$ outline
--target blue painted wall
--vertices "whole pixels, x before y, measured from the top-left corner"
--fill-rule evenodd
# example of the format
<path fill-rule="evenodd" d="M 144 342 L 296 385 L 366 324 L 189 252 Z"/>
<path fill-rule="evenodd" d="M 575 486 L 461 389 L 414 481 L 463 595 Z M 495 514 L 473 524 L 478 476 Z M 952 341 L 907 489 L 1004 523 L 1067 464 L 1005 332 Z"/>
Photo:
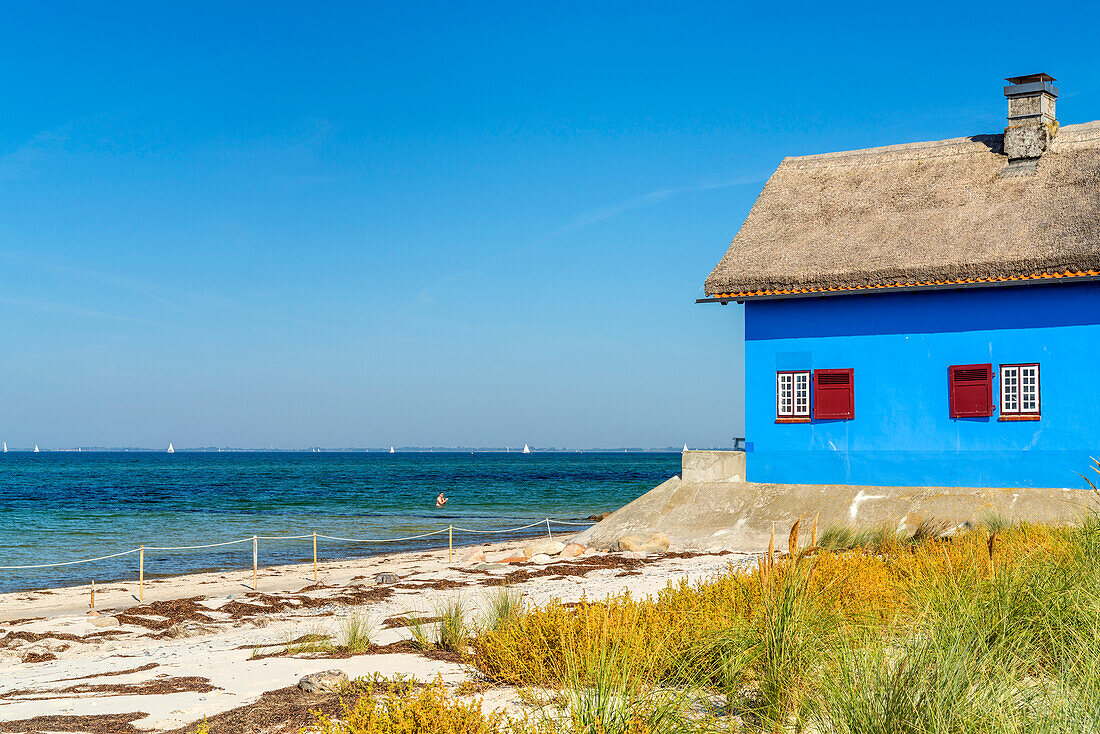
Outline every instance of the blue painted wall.
<path fill-rule="evenodd" d="M 1085 487 L 1080 474 L 1092 474 L 1090 456 L 1100 456 L 1100 284 L 1066 284 L 750 302 L 745 303 L 746 427 L 751 449 L 747 456 L 747 478 L 753 482 L 994 487 Z M 948 365 L 992 362 L 993 366 L 1037 361 L 1040 365 L 1042 419 L 1038 421 L 998 422 L 999 412 L 990 418 L 951 419 L 949 414 Z M 775 424 L 775 372 L 782 369 L 855 368 L 855 419 L 794 424 Z M 994 379 L 994 397 L 999 407 L 999 380 Z"/>

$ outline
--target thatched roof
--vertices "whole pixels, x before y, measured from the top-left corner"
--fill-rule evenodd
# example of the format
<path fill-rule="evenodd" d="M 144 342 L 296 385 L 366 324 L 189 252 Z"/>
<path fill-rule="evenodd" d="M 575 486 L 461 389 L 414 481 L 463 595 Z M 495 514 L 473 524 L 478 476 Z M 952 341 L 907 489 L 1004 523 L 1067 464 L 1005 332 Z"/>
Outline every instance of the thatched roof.
<path fill-rule="evenodd" d="M 1100 274 L 1100 121 L 1062 127 L 1034 169 L 1015 176 L 1001 150 L 1002 136 L 982 136 L 784 159 L 765 187 L 725 255 L 705 282 L 707 297 L 752 297 L 932 285 Z"/>

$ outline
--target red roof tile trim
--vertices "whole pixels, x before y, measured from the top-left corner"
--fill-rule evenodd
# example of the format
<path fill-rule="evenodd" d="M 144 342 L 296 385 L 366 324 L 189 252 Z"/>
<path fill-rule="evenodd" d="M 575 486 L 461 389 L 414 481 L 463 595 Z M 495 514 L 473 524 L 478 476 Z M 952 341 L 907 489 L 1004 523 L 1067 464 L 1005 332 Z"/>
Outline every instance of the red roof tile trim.
<path fill-rule="evenodd" d="M 1093 270 L 1081 271 L 1069 271 L 1048 273 L 1037 273 L 1025 276 L 997 276 L 985 278 L 966 278 L 951 280 L 921 281 L 876 284 L 847 287 L 826 287 L 783 290 L 766 290 L 749 292 L 721 293 L 713 296 L 708 300 L 745 298 L 767 296 L 792 295 L 815 293 L 850 292 L 895 288 L 905 288 L 943 286 L 1052 279 L 1087 276 L 1100 276 L 1100 271 Z"/>

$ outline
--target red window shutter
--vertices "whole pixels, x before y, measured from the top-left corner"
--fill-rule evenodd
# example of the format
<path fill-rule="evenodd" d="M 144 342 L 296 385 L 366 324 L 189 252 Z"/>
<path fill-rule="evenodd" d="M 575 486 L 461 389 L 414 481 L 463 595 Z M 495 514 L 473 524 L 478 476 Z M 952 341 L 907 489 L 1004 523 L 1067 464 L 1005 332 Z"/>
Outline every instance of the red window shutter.
<path fill-rule="evenodd" d="M 821 369 L 814 371 L 814 418 L 819 419 L 854 419 L 854 369 Z"/>
<path fill-rule="evenodd" d="M 994 410 L 992 392 L 992 364 L 978 364 L 976 365 L 957 365 L 949 367 L 949 384 L 951 417 L 987 417 L 993 415 Z"/>

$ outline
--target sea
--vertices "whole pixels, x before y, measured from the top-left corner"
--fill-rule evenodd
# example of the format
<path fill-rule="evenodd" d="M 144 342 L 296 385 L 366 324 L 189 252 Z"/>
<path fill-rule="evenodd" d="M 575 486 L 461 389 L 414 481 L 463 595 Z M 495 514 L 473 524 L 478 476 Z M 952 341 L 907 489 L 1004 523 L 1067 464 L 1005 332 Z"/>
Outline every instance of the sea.
<path fill-rule="evenodd" d="M 552 533 L 581 529 L 589 516 L 617 509 L 680 471 L 680 453 L 594 453 L 296 452 L 178 452 L 173 454 L 145 452 L 11 452 L 0 454 L 0 567 L 40 565 L 102 557 L 136 548 L 209 545 L 247 538 L 247 542 L 210 548 L 144 551 L 145 577 L 154 578 L 192 572 L 252 568 L 254 536 L 309 535 L 309 539 L 257 541 L 260 567 L 312 560 L 312 532 L 347 540 L 318 540 L 318 559 L 333 560 L 447 545 L 447 532 L 420 539 L 381 543 L 350 542 L 402 538 L 446 529 L 449 525 L 481 531 L 515 528 L 549 518 L 582 525 L 551 525 Z M 133 553 L 86 563 L 30 569 L 0 569 L 0 592 L 137 579 L 139 554 Z M 545 525 L 509 533 L 454 533 L 455 546 L 547 534 Z M 440 491 L 449 499 L 442 509 L 434 505 Z"/>

